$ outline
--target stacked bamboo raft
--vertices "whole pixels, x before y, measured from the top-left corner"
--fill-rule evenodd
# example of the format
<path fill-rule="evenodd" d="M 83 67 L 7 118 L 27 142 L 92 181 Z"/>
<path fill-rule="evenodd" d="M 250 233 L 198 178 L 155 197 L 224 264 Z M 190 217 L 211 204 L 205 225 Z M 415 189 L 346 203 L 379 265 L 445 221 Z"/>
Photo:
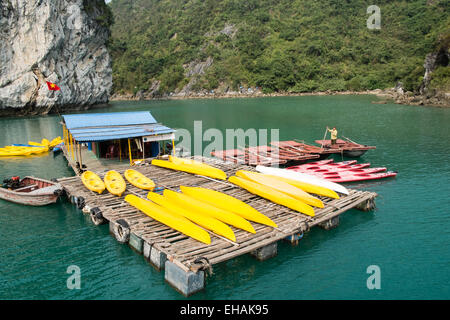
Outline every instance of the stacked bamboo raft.
<path fill-rule="evenodd" d="M 373 209 L 376 193 L 364 191 L 350 190 L 349 196 L 343 196 L 339 199 L 334 199 L 319 197 L 324 203 L 324 208 L 316 210 L 315 217 L 310 217 L 264 199 L 226 181 L 220 181 L 205 177 L 149 165 L 132 167 L 154 181 L 156 186 L 178 191 L 179 185 L 202 187 L 219 191 L 232 196 L 247 203 L 271 219 L 277 224 L 279 228 L 274 228 L 255 223 L 251 223 L 257 232 L 254 234 L 232 227 L 236 237 L 236 243 L 211 233 L 211 244 L 207 245 L 199 242 L 152 219 L 124 201 L 124 195 L 131 194 L 146 198 L 147 192 L 128 184 L 126 192 L 120 198 L 109 193 L 97 194 L 86 189 L 83 185 L 79 176 L 64 178 L 58 180 L 63 186 L 69 197 L 75 197 L 80 208 L 91 213 L 94 223 L 98 224 L 104 222 L 124 225 L 130 234 L 168 256 L 166 258 L 176 264 L 186 272 L 197 272 L 213 265 L 265 247 L 287 237 L 308 231 L 313 226 L 320 225 L 326 228 L 327 224 L 342 213 L 353 208 L 365 210 Z M 195 157 L 196 160 L 202 161 L 221 169 L 229 176 L 240 170 L 254 171 L 254 167 L 209 158 Z M 105 168 L 97 167 L 88 169 L 93 170 L 102 178 L 111 167 Z M 127 167 L 117 166 L 115 169 L 122 174 Z"/>

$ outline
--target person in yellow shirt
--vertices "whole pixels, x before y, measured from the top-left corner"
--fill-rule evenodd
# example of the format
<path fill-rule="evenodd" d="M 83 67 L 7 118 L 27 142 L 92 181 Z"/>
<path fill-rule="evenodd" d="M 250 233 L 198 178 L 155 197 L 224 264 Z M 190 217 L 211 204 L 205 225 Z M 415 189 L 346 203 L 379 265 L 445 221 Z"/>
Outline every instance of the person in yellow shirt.
<path fill-rule="evenodd" d="M 327 129 L 331 134 L 331 145 L 335 145 L 336 143 L 338 131 L 337 132 L 336 127 L 333 127 L 333 129 L 329 129 L 329 127 L 327 127 Z"/>

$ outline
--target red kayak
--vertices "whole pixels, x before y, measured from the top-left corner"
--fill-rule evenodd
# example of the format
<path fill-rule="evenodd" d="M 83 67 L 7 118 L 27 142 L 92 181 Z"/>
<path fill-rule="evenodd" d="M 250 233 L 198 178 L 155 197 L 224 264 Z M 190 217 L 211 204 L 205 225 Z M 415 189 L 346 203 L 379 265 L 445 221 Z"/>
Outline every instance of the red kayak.
<path fill-rule="evenodd" d="M 335 161 L 332 159 L 327 159 L 323 160 L 311 162 L 304 164 L 296 166 L 294 167 L 311 166 L 323 165 L 326 164 L 332 163 Z"/>
<path fill-rule="evenodd" d="M 379 179 L 396 176 L 398 174 L 395 172 L 372 172 L 366 169 L 357 169 L 363 171 L 357 171 L 353 172 L 349 171 L 336 172 L 323 172 L 307 171 L 307 173 L 330 181 L 338 183 L 359 181 L 372 180 Z M 376 167 L 372 169 L 377 169 Z"/>
<path fill-rule="evenodd" d="M 356 160 L 352 160 L 340 162 L 336 162 L 336 164 L 333 159 L 328 159 L 324 160 L 311 162 L 304 164 L 293 166 L 292 166 L 287 169 L 294 168 L 303 168 L 315 166 L 328 166 L 326 165 L 335 166 L 351 165 L 355 164 L 358 161 Z"/>
<path fill-rule="evenodd" d="M 370 163 L 354 164 L 353 164 L 328 163 L 330 164 L 314 165 L 303 165 L 288 167 L 287 169 L 291 170 L 305 172 L 303 171 L 316 170 L 328 170 L 332 171 L 341 170 L 361 169 L 370 167 Z"/>
<path fill-rule="evenodd" d="M 334 175 L 327 177 L 323 177 L 326 179 L 330 181 L 338 183 L 351 182 L 382 179 L 390 177 L 394 177 L 398 174 L 395 172 L 382 172 L 380 173 L 360 173 L 344 175 L 336 174 L 338 175 Z"/>
<path fill-rule="evenodd" d="M 312 168 L 310 169 L 290 169 L 297 172 L 308 173 L 327 174 L 338 173 L 342 174 L 351 173 L 374 173 L 383 172 L 387 170 L 387 168 L 385 167 L 365 168 L 359 169 L 361 168 L 345 167 L 340 167 L 342 168 L 337 168 L 325 169 L 327 168 L 319 169 Z"/>

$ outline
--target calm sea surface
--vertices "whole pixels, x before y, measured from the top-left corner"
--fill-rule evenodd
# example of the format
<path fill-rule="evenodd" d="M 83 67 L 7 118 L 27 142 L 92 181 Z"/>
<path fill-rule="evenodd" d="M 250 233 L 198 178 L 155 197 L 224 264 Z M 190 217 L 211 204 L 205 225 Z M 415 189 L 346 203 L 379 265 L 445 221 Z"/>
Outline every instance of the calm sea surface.
<path fill-rule="evenodd" d="M 90 112 L 149 110 L 157 120 L 170 127 L 193 130 L 194 120 L 201 120 L 203 129 L 216 128 L 224 132 L 228 128 L 279 128 L 280 139 L 303 139 L 311 143 L 322 138 L 326 126 L 336 126 L 340 134 L 362 143 L 376 145 L 378 149 L 367 152 L 359 161 L 398 171 L 397 178 L 383 181 L 353 184 L 353 187 L 378 192 L 377 209 L 373 212 L 350 211 L 341 216 L 341 225 L 330 232 L 315 228 L 296 246 L 279 243 L 278 256 L 262 263 L 246 255 L 214 267 L 214 275 L 207 279 L 206 290 L 193 296 L 194 299 L 450 299 L 450 109 L 394 105 L 371 104 L 373 96 L 317 96 L 237 99 L 134 102 L 114 102 L 111 107 Z M 25 207 L 0 200 L 0 299 L 186 299 L 164 282 L 164 273 L 155 271 L 144 259 L 125 245 L 120 245 L 109 234 L 107 225 L 96 227 L 79 211 L 65 201 L 42 208 Z M 62 136 L 59 116 L 0 119 L 0 146 Z M 1 177 L 32 175 L 49 178 L 75 175 L 61 155 L 50 155 L 0 160 Z M 66 288 L 67 267 L 76 264 L 81 270 L 81 290 L 70 290 Z M 369 290 L 366 285 L 369 265 L 378 265 L 381 271 L 381 290 Z"/>

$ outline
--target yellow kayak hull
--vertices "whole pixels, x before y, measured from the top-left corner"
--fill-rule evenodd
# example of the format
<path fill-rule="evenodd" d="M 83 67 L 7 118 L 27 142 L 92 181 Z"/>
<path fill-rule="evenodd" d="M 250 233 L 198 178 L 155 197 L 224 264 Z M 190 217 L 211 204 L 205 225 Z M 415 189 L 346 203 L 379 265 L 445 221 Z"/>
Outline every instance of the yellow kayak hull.
<path fill-rule="evenodd" d="M 164 195 L 178 205 L 203 214 L 211 216 L 225 223 L 252 233 L 256 233 L 252 225 L 246 220 L 240 216 L 233 213 L 227 210 L 222 209 L 209 204 L 205 202 L 200 201 L 184 194 L 165 189 L 164 191 Z"/>
<path fill-rule="evenodd" d="M 188 164 L 180 162 L 175 163 L 170 161 L 166 161 L 157 159 L 153 159 L 151 163 L 153 165 L 170 169 L 200 175 L 222 180 L 226 180 L 227 176 L 223 171 L 217 168 L 204 164 L 200 165 L 196 165 Z"/>
<path fill-rule="evenodd" d="M 185 194 L 194 198 L 198 200 L 203 201 L 223 209 L 228 210 L 248 220 L 273 227 L 277 227 L 277 224 L 269 218 L 258 211 L 246 203 L 240 200 L 228 195 L 221 192 L 209 189 L 198 187 L 192 187 L 180 186 L 181 191 Z"/>
<path fill-rule="evenodd" d="M 49 144 L 49 148 L 50 147 L 52 148 L 61 143 L 64 142 L 62 138 L 60 137 L 56 137 L 58 138 L 54 138 Z"/>
<path fill-rule="evenodd" d="M 104 181 L 106 188 L 111 194 L 119 196 L 119 197 L 125 192 L 126 188 L 126 184 L 120 173 L 114 170 L 111 170 L 106 173 L 104 177 Z"/>
<path fill-rule="evenodd" d="M 273 175 L 266 175 L 265 173 L 266 176 L 277 179 L 284 182 L 288 183 L 306 192 L 335 199 L 339 199 L 340 198 L 338 194 L 333 190 L 323 187 L 303 182 L 287 178 L 277 176 Z"/>
<path fill-rule="evenodd" d="M 35 154 L 39 154 L 44 153 L 48 151 L 48 147 L 35 147 L 15 146 L 5 146 L 4 148 L 0 148 L 0 155 L 7 156 L 25 156 Z"/>
<path fill-rule="evenodd" d="M 234 233 L 231 228 L 219 220 L 212 217 L 208 215 L 203 214 L 193 210 L 187 210 L 179 206 L 169 199 L 157 193 L 149 192 L 147 196 L 148 199 L 163 207 L 173 213 L 181 215 L 204 228 L 209 230 L 230 240 L 235 242 L 236 238 Z"/>
<path fill-rule="evenodd" d="M 231 176 L 228 181 L 245 189 L 251 193 L 255 194 L 259 196 L 267 199 L 273 202 L 284 206 L 309 216 L 314 217 L 314 209 L 310 206 L 299 200 L 288 195 L 284 193 L 271 188 L 249 180 L 235 176 Z"/>
<path fill-rule="evenodd" d="M 234 174 L 237 176 L 266 186 L 277 190 L 295 198 L 307 204 L 320 208 L 324 208 L 323 202 L 319 199 L 314 197 L 302 190 L 287 183 L 274 178 L 268 177 L 256 172 L 252 172 L 243 170 L 239 170 Z"/>
<path fill-rule="evenodd" d="M 207 231 L 203 230 L 198 226 L 187 219 L 180 215 L 175 214 L 161 206 L 154 203 L 150 201 L 140 198 L 134 195 L 126 195 L 125 199 L 129 204 L 138 209 L 150 217 L 162 223 L 167 226 L 203 243 L 210 244 L 211 242 L 210 236 Z"/>
<path fill-rule="evenodd" d="M 86 188 L 92 191 L 96 192 L 100 194 L 104 191 L 106 187 L 104 182 L 102 180 L 98 175 L 91 171 L 85 171 L 81 176 L 82 183 L 84 184 Z"/>
<path fill-rule="evenodd" d="M 26 156 L 31 155 L 31 151 L 27 151 L 13 150 L 9 150 L 5 151 L 0 151 L 0 155 L 1 157 L 16 156 Z"/>
<path fill-rule="evenodd" d="M 48 146 L 50 145 L 50 141 L 48 139 L 44 138 L 41 140 L 41 145 L 49 147 Z"/>
<path fill-rule="evenodd" d="M 205 163 L 198 161 L 192 159 L 180 158 L 173 156 L 169 155 L 169 161 L 176 164 L 181 164 L 199 167 L 200 168 L 213 168 L 213 167 Z"/>
<path fill-rule="evenodd" d="M 28 141 L 28 145 L 43 146 L 47 146 L 43 144 L 38 142 Z"/>
<path fill-rule="evenodd" d="M 124 173 L 124 175 L 128 182 L 138 188 L 151 191 L 155 188 L 155 184 L 152 180 L 141 173 L 135 170 L 131 169 L 127 169 Z"/>

